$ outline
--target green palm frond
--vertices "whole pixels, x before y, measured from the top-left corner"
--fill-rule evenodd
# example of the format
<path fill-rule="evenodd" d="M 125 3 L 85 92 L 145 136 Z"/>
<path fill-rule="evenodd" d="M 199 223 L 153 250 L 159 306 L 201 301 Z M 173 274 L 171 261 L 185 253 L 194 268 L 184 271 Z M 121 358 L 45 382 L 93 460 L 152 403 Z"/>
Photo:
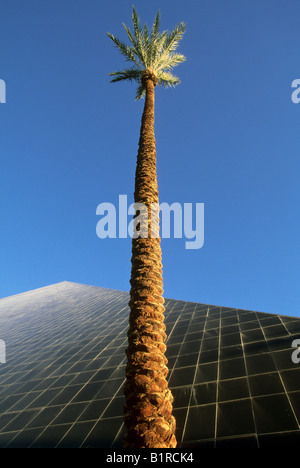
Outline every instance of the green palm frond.
<path fill-rule="evenodd" d="M 130 29 L 130 28 L 123 24 L 125 30 L 128 36 L 128 37 L 131 42 L 133 47 L 129 47 L 131 51 L 141 65 L 142 67 L 144 64 L 144 59 L 145 61 L 143 48 L 141 47 L 142 43 L 140 37 L 135 37 L 135 36 Z"/>
<path fill-rule="evenodd" d="M 183 37 L 184 34 L 186 30 L 186 26 L 184 23 L 180 23 L 175 27 L 167 37 L 165 43 L 165 50 L 169 52 L 170 53 L 177 49 L 178 46 L 180 41 Z"/>
<path fill-rule="evenodd" d="M 161 58 L 161 60 L 157 63 L 156 68 L 158 71 L 161 70 L 169 70 L 173 69 L 173 68 L 186 60 L 185 56 L 181 55 L 183 54 L 173 53 L 175 54 L 168 55 L 167 58 Z"/>
<path fill-rule="evenodd" d="M 158 76 L 158 82 L 159 84 L 164 86 L 165 87 L 170 87 L 175 86 L 181 82 L 180 79 L 169 72 L 160 72 Z"/>
<path fill-rule="evenodd" d="M 151 41 L 153 42 L 159 37 L 160 33 L 160 10 L 159 10 L 156 16 L 152 27 L 151 36 Z"/>
<path fill-rule="evenodd" d="M 184 23 L 178 24 L 170 33 L 166 31 L 160 32 L 160 10 L 156 16 L 150 32 L 147 25 L 141 26 L 139 17 L 135 8 L 133 7 L 132 17 L 133 27 L 133 31 L 123 23 L 124 28 L 131 44 L 132 45 L 128 45 L 108 32 L 108 37 L 113 41 L 115 45 L 127 61 L 131 61 L 136 66 L 120 71 L 109 73 L 113 77 L 112 82 L 124 80 L 135 80 L 138 84 L 136 95 L 136 100 L 144 96 L 145 90 L 141 82 L 143 71 L 150 69 L 157 77 L 158 84 L 166 87 L 174 86 L 181 81 L 170 72 L 173 68 L 186 60 L 184 55 L 175 52 L 184 34 L 186 27 Z"/>
<path fill-rule="evenodd" d="M 141 70 L 139 70 L 135 68 L 128 68 L 130 69 L 125 69 L 121 71 L 112 72 L 110 75 L 116 77 L 112 79 L 111 82 L 117 82 L 123 80 L 128 80 L 133 81 L 131 80 L 136 80 L 136 81 L 140 79 L 142 74 Z"/>
<path fill-rule="evenodd" d="M 138 100 L 144 97 L 145 95 L 145 89 L 143 85 L 141 84 L 139 84 L 136 91 L 136 100 Z"/>
<path fill-rule="evenodd" d="M 158 57 L 155 65 L 159 70 L 164 69 L 169 69 L 184 61 L 185 57 L 181 54 L 175 54 L 174 52 L 177 48 L 181 39 L 182 39 L 184 33 L 186 29 L 185 23 L 180 23 L 182 24 L 177 25 L 175 29 L 165 37 L 162 49 Z M 180 60 L 172 64 L 173 58 Z"/>
<path fill-rule="evenodd" d="M 138 62 L 136 60 L 134 50 L 130 47 L 128 46 L 113 35 L 109 33 L 107 33 L 108 37 L 113 41 L 115 45 L 127 61 L 131 61 L 135 63 L 138 67 L 140 66 Z"/>
<path fill-rule="evenodd" d="M 142 37 L 143 32 L 141 27 L 140 24 L 140 20 L 137 12 L 134 6 L 133 7 L 132 18 L 135 34 L 135 36 L 137 39 L 141 39 Z"/>

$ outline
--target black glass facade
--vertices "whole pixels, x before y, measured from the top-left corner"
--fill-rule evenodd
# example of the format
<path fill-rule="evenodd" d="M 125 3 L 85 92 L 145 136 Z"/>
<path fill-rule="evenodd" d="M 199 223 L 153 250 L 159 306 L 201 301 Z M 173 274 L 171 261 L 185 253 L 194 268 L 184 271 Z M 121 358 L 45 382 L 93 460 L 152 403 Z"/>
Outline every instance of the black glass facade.
<path fill-rule="evenodd" d="M 0 341 L 5 344 L 5 362 L 0 362 L 0 448 L 84 448 L 88 447 L 121 448 L 124 433 L 123 422 L 123 389 L 126 360 L 125 354 L 129 314 L 128 293 L 67 282 L 57 284 L 0 300 Z M 169 385 L 174 396 L 174 414 L 176 418 L 178 447 L 187 448 L 229 448 L 238 447 L 261 448 L 295 446 L 300 442 L 300 364 L 292 356 L 297 357 L 297 348 L 293 347 L 294 340 L 300 340 L 300 318 L 166 299 L 167 355 L 169 362 Z"/>

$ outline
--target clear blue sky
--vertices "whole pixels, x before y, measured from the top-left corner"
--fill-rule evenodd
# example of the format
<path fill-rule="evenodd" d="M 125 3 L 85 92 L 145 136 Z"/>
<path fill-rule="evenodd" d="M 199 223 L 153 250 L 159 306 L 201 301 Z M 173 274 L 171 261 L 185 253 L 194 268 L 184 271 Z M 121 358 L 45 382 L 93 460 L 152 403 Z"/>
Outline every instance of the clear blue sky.
<path fill-rule="evenodd" d="M 157 10 L 161 9 L 161 28 L 171 30 L 180 20 L 187 23 L 187 31 L 179 49 L 188 60 L 173 71 L 183 82 L 174 89 L 156 89 L 156 130 L 160 202 L 205 203 L 205 244 L 200 250 L 185 250 L 183 239 L 162 239 L 165 297 L 274 313 L 299 316 L 299 246 L 300 104 L 291 102 L 292 80 L 300 78 L 300 4 L 298 0 L 198 0 L 150 1 L 136 0 L 134 4 L 143 22 L 151 26 Z M 127 65 L 105 34 L 110 31 L 125 40 L 122 22 L 131 25 L 132 1 L 72 0 L 0 0 L 0 78 L 6 82 L 6 104 L 0 104 L 1 159 L 0 180 L 0 298 L 64 280 L 129 291 L 131 239 L 99 239 L 96 235 L 96 207 L 103 202 L 118 203 L 119 194 L 126 194 L 132 204 L 134 177 L 139 131 L 143 102 L 135 102 L 135 87 L 129 83 L 110 84 L 108 73 Z"/>

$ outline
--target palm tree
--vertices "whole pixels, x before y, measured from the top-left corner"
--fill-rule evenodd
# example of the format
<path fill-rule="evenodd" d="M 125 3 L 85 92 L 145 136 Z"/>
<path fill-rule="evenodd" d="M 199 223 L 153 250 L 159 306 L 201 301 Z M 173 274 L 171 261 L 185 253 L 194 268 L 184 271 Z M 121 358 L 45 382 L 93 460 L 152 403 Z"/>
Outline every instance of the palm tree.
<path fill-rule="evenodd" d="M 156 167 L 156 147 L 154 129 L 154 89 L 156 85 L 174 86 L 181 81 L 171 73 L 172 68 L 185 60 L 183 55 L 175 52 L 186 28 L 183 23 L 178 24 L 170 33 L 166 31 L 160 33 L 160 11 L 157 14 L 150 32 L 146 24 L 142 29 L 137 12 L 133 6 L 132 17 L 134 32 L 123 24 L 131 44 L 127 45 L 112 34 L 107 34 L 125 58 L 133 64 L 131 68 L 111 73 L 113 83 L 123 80 L 138 82 L 136 100 L 145 97 L 144 109 L 142 117 L 136 169 L 134 199 L 135 203 L 142 203 L 148 208 L 146 230 L 142 228 L 141 220 L 137 225 L 137 236 L 133 236 L 132 241 L 130 308 L 126 370 L 124 422 L 127 431 L 124 440 L 124 447 L 159 448 L 175 448 L 177 444 L 175 434 L 175 420 L 172 414 L 172 406 L 173 398 L 166 379 L 168 374 L 167 361 L 165 354 L 166 328 L 164 322 L 164 308 L 161 250 L 159 232 L 159 202 Z"/>

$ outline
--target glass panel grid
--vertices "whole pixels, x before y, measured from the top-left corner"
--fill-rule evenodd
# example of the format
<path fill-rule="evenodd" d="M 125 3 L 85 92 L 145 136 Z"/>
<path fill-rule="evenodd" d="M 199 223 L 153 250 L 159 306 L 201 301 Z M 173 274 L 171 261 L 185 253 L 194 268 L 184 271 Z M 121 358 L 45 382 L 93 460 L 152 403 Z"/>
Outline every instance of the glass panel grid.
<path fill-rule="evenodd" d="M 124 433 L 123 418 L 123 389 L 125 375 L 128 317 L 128 293 L 109 289 L 65 282 L 0 300 L 1 339 L 6 343 L 7 362 L 0 365 L 0 447 L 121 447 Z M 300 367 L 292 361 L 292 341 L 300 337 L 300 319 L 297 318 L 167 299 L 165 303 L 165 321 L 167 329 L 167 357 L 169 361 L 169 384 L 174 397 L 174 412 L 177 422 L 177 438 L 179 447 L 270 447 L 273 439 L 277 446 L 286 446 L 299 439 L 300 397 Z"/>

